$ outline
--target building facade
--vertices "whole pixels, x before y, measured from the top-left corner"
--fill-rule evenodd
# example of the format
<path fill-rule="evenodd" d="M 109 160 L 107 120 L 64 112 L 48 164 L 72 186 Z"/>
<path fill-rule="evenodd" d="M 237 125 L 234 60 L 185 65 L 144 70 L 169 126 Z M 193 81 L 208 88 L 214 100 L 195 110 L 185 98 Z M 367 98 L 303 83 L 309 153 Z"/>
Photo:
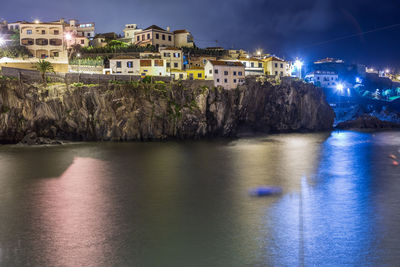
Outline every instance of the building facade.
<path fill-rule="evenodd" d="M 236 60 L 225 60 L 223 61 L 237 62 L 241 62 L 245 67 L 245 76 L 259 76 L 264 75 L 264 63 L 262 60 L 255 58 L 243 58 L 243 57 Z"/>
<path fill-rule="evenodd" d="M 159 58 L 135 58 L 127 56 L 115 57 L 117 58 L 110 59 L 110 73 L 113 74 L 129 75 L 152 76 L 168 76 L 166 69 L 166 62 Z"/>
<path fill-rule="evenodd" d="M 194 39 L 192 35 L 189 31 L 185 30 L 177 30 L 173 32 L 174 34 L 174 46 L 179 48 L 186 47 L 194 47 Z"/>
<path fill-rule="evenodd" d="M 20 34 L 20 44 L 27 47 L 30 51 L 34 57 L 41 59 L 45 59 L 52 62 L 68 63 L 68 57 L 66 44 L 64 42 L 64 24 L 60 22 L 42 23 L 43 22 L 35 23 L 24 22 L 19 24 Z"/>
<path fill-rule="evenodd" d="M 165 30 L 155 25 L 153 25 L 136 34 L 135 38 L 136 38 L 135 44 L 141 46 L 145 46 L 150 45 L 154 46 L 158 49 L 161 47 L 174 47 L 174 36 L 173 32 L 170 31 L 169 27 Z"/>
<path fill-rule="evenodd" d="M 183 54 L 181 49 L 174 47 L 169 47 L 165 48 L 160 48 L 161 59 L 165 60 L 166 64 L 167 72 L 171 72 L 171 70 L 183 70 Z"/>
<path fill-rule="evenodd" d="M 132 44 L 133 44 L 136 42 L 136 38 L 135 38 L 137 34 L 143 31 L 144 30 L 139 28 L 138 29 L 137 24 L 126 24 L 124 30 L 123 29 L 124 35 L 125 42 L 126 41 Z"/>
<path fill-rule="evenodd" d="M 315 85 L 323 88 L 327 88 L 336 89 L 337 86 L 339 82 L 339 78 L 337 73 L 332 71 L 315 71 L 306 75 L 304 80 Z"/>
<path fill-rule="evenodd" d="M 268 75 L 278 77 L 282 77 L 291 76 L 291 71 L 290 64 L 284 60 L 274 56 L 270 57 L 268 57 L 263 60 L 264 62 L 264 71 L 266 75 Z"/>
<path fill-rule="evenodd" d="M 79 45 L 83 47 L 86 47 L 90 45 L 90 41 L 94 40 L 95 34 L 95 23 L 79 23 L 78 20 L 72 19 L 68 23 L 64 23 L 65 27 L 64 26 L 65 40 L 68 48 L 69 48 L 75 45 Z M 64 22 L 62 18 L 61 22 Z"/>
<path fill-rule="evenodd" d="M 219 61 L 208 61 L 205 67 L 205 80 L 214 80 L 214 86 L 220 86 L 228 90 L 237 88 L 237 86 L 244 83 L 245 75 L 245 68 L 243 64 L 239 62 Z"/>

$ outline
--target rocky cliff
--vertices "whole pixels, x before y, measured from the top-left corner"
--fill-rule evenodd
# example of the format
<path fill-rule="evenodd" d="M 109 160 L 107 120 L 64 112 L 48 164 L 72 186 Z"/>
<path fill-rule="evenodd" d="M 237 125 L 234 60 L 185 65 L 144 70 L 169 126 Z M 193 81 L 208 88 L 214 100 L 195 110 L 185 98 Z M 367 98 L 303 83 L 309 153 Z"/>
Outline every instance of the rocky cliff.
<path fill-rule="evenodd" d="M 28 134 L 36 133 L 38 137 L 69 140 L 156 140 L 172 138 L 185 139 L 196 139 L 206 137 L 235 137 L 241 129 L 260 132 L 316 131 L 331 129 L 334 118 L 334 113 L 326 102 L 322 91 L 314 86 L 294 81 L 286 82 L 279 85 L 273 85 L 267 82 L 261 83 L 251 79 L 235 90 L 224 90 L 220 88 L 214 88 L 192 82 L 178 82 L 169 84 L 159 83 L 148 84 L 140 82 L 120 84 L 115 83 L 105 86 L 74 84 L 76 85 L 52 84 L 46 86 L 35 84 L 27 84 L 2 79 L 0 83 L 0 142 L 5 143 L 19 142 Z"/>

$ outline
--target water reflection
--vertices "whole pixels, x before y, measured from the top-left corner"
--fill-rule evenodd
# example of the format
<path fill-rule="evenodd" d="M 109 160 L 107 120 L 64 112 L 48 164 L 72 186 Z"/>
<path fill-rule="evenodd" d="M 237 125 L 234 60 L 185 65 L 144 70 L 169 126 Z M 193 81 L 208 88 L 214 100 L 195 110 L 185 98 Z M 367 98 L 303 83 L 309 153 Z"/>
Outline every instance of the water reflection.
<path fill-rule="evenodd" d="M 396 265 L 400 260 L 398 249 L 400 219 L 398 194 L 400 190 L 398 171 L 391 163 L 389 153 L 399 155 L 400 132 L 375 133 L 335 132 L 331 134 L 294 134 L 242 139 L 230 142 L 136 143 L 79 144 L 75 146 L 51 148 L 0 148 L 0 265 L 11 266 L 249 266 L 343 265 Z M 248 189 L 262 185 L 283 186 L 284 195 L 269 198 L 253 198 L 248 195 Z"/>

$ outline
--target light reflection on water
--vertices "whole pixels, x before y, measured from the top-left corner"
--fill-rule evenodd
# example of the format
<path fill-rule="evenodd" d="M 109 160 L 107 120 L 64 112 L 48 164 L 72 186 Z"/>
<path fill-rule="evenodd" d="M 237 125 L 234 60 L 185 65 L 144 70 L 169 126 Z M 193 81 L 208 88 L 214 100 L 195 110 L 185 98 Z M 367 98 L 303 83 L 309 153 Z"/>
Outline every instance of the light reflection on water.
<path fill-rule="evenodd" d="M 229 142 L 137 143 L 77 144 L 59 147 L 0 147 L 0 265 L 74 266 L 264 266 L 381 265 L 394 265 L 399 262 L 400 212 L 400 188 L 399 169 L 393 166 L 388 155 L 400 152 L 400 132 L 362 133 L 344 131 L 325 134 L 292 134 L 242 139 Z M 261 185 L 281 186 L 285 192 L 280 196 L 269 198 L 253 198 L 248 195 L 248 189 Z"/>

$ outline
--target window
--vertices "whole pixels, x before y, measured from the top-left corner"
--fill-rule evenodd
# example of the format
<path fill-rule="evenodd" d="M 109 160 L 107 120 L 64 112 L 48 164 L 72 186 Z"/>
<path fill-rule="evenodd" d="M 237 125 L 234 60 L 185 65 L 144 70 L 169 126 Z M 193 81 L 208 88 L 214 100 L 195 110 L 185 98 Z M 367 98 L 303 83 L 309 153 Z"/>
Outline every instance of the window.
<path fill-rule="evenodd" d="M 162 60 L 154 60 L 154 66 L 162 67 L 164 64 L 163 65 L 164 61 Z"/>
<path fill-rule="evenodd" d="M 128 61 L 127 64 L 127 68 L 133 68 L 133 62 L 132 61 Z"/>
<path fill-rule="evenodd" d="M 180 58 L 180 53 L 174 53 L 174 57 L 176 58 Z"/>
<path fill-rule="evenodd" d="M 149 41 L 150 37 L 150 34 L 147 34 L 147 38 Z"/>
<path fill-rule="evenodd" d="M 137 41 L 140 41 L 140 36 L 137 36 Z"/>
<path fill-rule="evenodd" d="M 164 57 L 170 57 L 170 53 L 164 53 Z"/>
<path fill-rule="evenodd" d="M 42 29 L 41 34 L 45 34 L 46 33 L 44 29 L 43 31 Z"/>
<path fill-rule="evenodd" d="M 53 55 L 55 57 L 59 57 L 59 52 L 54 52 Z"/>
<path fill-rule="evenodd" d="M 241 76 L 243 75 L 242 72 L 238 72 L 238 75 Z"/>
<path fill-rule="evenodd" d="M 117 61 L 116 64 L 117 68 L 121 68 L 122 64 L 121 61 Z"/>
<path fill-rule="evenodd" d="M 27 34 L 29 35 L 32 34 L 32 30 L 27 30 Z"/>
<path fill-rule="evenodd" d="M 14 26 L 10 26 L 10 30 L 14 30 Z"/>
<path fill-rule="evenodd" d="M 224 75 L 227 76 L 228 75 L 228 71 L 224 71 Z"/>
<path fill-rule="evenodd" d="M 159 35 L 160 34 L 156 33 L 156 39 L 159 39 Z"/>
<path fill-rule="evenodd" d="M 283 63 L 282 64 L 281 62 L 280 67 L 283 68 Z"/>
<path fill-rule="evenodd" d="M 237 83 L 237 80 L 235 79 L 233 79 L 233 83 Z"/>
<path fill-rule="evenodd" d="M 282 72 L 281 70 L 280 75 L 283 76 L 283 71 Z"/>
<path fill-rule="evenodd" d="M 81 44 L 84 44 L 85 43 L 83 39 L 81 40 Z"/>
<path fill-rule="evenodd" d="M 174 63 L 174 68 L 178 68 L 178 63 Z"/>
<path fill-rule="evenodd" d="M 237 72 L 235 71 L 233 71 L 233 75 L 236 76 L 237 74 Z"/>
<path fill-rule="evenodd" d="M 209 73 L 210 74 L 212 74 L 212 70 L 210 68 Z"/>
<path fill-rule="evenodd" d="M 168 61 L 166 64 L 167 69 L 168 68 L 170 68 L 170 63 Z"/>
<path fill-rule="evenodd" d="M 198 73 L 198 78 L 202 78 L 202 73 Z"/>
<path fill-rule="evenodd" d="M 218 69 L 215 69 L 214 72 L 216 74 L 218 74 Z"/>
<path fill-rule="evenodd" d="M 129 71 L 127 72 L 132 74 L 133 72 L 134 71 Z"/>
<path fill-rule="evenodd" d="M 59 34 L 59 30 L 54 30 L 54 35 L 58 35 Z"/>
<path fill-rule="evenodd" d="M 162 38 L 162 40 L 165 40 L 165 35 L 163 33 Z"/>
<path fill-rule="evenodd" d="M 279 67 L 278 66 L 278 63 L 275 63 L 275 68 Z"/>
<path fill-rule="evenodd" d="M 218 84 L 220 81 L 220 79 L 215 80 L 217 81 Z"/>
<path fill-rule="evenodd" d="M 258 63 L 258 67 L 261 68 L 262 68 L 262 63 Z"/>
<path fill-rule="evenodd" d="M 275 71 L 275 75 L 278 75 L 278 71 Z"/>
<path fill-rule="evenodd" d="M 224 79 L 224 83 L 227 83 L 229 81 L 226 79 Z"/>
<path fill-rule="evenodd" d="M 179 74 L 179 78 L 182 79 L 183 79 L 183 74 Z"/>
<path fill-rule="evenodd" d="M 317 80 L 320 80 L 320 77 L 317 77 Z"/>
<path fill-rule="evenodd" d="M 168 41 L 172 41 L 172 40 L 171 36 L 168 36 Z"/>
<path fill-rule="evenodd" d="M 250 64 L 253 69 L 254 66 L 254 62 L 250 62 L 252 63 Z"/>

